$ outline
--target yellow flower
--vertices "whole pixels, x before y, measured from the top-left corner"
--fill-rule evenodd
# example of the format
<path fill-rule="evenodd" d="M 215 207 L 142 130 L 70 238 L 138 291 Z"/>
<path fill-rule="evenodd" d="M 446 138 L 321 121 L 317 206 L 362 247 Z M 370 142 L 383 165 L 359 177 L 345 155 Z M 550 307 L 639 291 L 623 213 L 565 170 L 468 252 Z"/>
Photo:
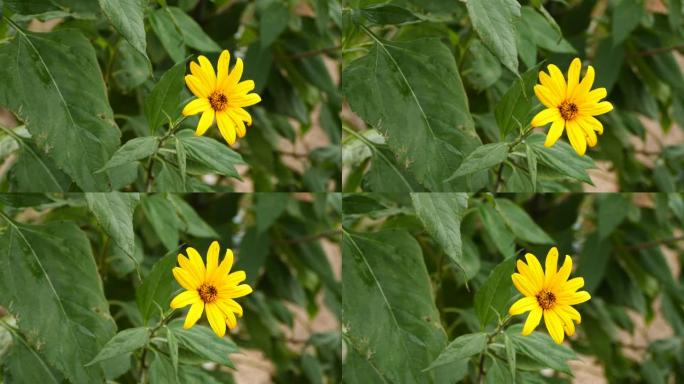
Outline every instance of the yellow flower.
<path fill-rule="evenodd" d="M 541 84 L 535 85 L 534 90 L 537 97 L 546 108 L 534 116 L 531 123 L 532 127 L 537 127 L 552 123 L 545 142 L 545 147 L 551 147 L 560 137 L 565 129 L 571 145 L 580 156 L 585 155 L 587 144 L 593 148 L 597 143 L 597 134 L 603 134 L 603 124 L 593 116 L 604 114 L 612 110 L 613 106 L 609 101 L 599 101 L 607 96 L 606 88 L 599 88 L 591 90 L 595 75 L 594 68 L 589 66 L 585 75 L 580 83 L 579 79 L 582 62 L 576 57 L 569 66 L 567 83 L 559 68 L 552 64 L 548 66 L 549 74 L 540 70 L 539 77 Z"/>
<path fill-rule="evenodd" d="M 519 292 L 525 296 L 514 303 L 509 310 L 509 315 L 517 315 L 530 311 L 523 328 L 522 334 L 527 336 L 538 326 L 543 315 L 546 327 L 553 340 L 558 344 L 563 343 L 564 333 L 571 337 L 575 331 L 575 321 L 578 325 L 581 321 L 580 313 L 571 306 L 590 300 L 589 292 L 576 290 L 584 286 L 584 278 L 578 277 L 568 280 L 572 267 L 572 259 L 566 255 L 565 260 L 561 268 L 557 271 L 558 253 L 557 247 L 552 247 L 548 253 L 545 264 L 546 268 L 544 272 L 537 258 L 528 252 L 525 256 L 527 265 L 521 260 L 517 260 L 517 268 L 519 273 L 513 273 L 512 277 L 513 283 Z"/>
<path fill-rule="evenodd" d="M 244 108 L 258 103 L 262 100 L 257 93 L 248 93 L 256 87 L 253 80 L 240 81 L 243 71 L 243 61 L 238 57 L 234 68 L 229 72 L 230 53 L 223 49 L 218 61 L 218 70 L 216 74 L 211 63 L 205 56 L 199 55 L 198 60 L 199 64 L 194 61 L 190 63 L 191 74 L 184 77 L 186 84 L 190 90 L 197 98 L 189 102 L 182 111 L 184 117 L 202 113 L 196 131 L 196 135 L 202 136 L 212 124 L 216 120 L 220 132 L 224 139 L 232 146 L 235 142 L 237 137 L 244 137 L 246 133 L 245 121 L 250 127 L 252 123 L 252 117 Z"/>
<path fill-rule="evenodd" d="M 190 247 L 186 249 L 188 257 L 178 254 L 178 262 L 181 266 L 173 268 L 173 274 L 178 283 L 186 290 L 175 297 L 170 304 L 171 308 L 176 309 L 191 305 L 184 323 L 184 329 L 191 328 L 201 317 L 203 310 L 206 310 L 207 318 L 212 329 L 220 337 L 224 336 L 227 324 L 230 329 L 235 328 L 237 323 L 235 314 L 242 318 L 243 309 L 234 299 L 248 295 L 253 291 L 249 285 L 239 284 L 247 278 L 244 271 L 229 273 L 234 259 L 232 251 L 227 249 L 224 259 L 219 265 L 218 261 L 220 249 L 219 243 L 215 240 L 209 247 L 206 267 L 199 253 L 195 249 Z"/>

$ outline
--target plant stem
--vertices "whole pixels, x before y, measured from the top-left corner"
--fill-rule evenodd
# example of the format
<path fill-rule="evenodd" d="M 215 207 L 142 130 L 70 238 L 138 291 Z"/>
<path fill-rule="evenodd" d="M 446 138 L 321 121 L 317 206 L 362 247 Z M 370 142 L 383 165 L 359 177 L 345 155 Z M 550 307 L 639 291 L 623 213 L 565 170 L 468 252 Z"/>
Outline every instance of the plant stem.
<path fill-rule="evenodd" d="M 486 344 L 485 350 L 480 353 L 478 365 L 478 374 L 477 378 L 476 383 L 482 384 L 486 375 L 484 368 L 485 352 L 488 346 L 496 336 L 505 330 L 512 318 L 510 315 L 506 315 L 506 317 L 499 323 L 494 331 L 488 334 Z"/>
<path fill-rule="evenodd" d="M 521 143 L 532 133 L 533 129 L 532 125 L 527 125 L 519 136 L 516 140 L 509 144 L 509 153 L 518 145 Z M 493 192 L 498 194 L 502 181 L 502 174 L 504 165 L 503 161 L 499 166 L 497 170 L 497 176 L 496 181 Z"/>
<path fill-rule="evenodd" d="M 152 174 L 154 158 L 155 158 L 166 140 L 173 135 L 173 133 L 178 126 L 188 117 L 183 115 L 180 119 L 175 122 L 171 122 L 169 125 L 169 129 L 165 135 L 159 138 L 155 150 L 149 159 L 146 168 L 146 192 L 152 192 L 152 185 L 153 179 Z"/>
<path fill-rule="evenodd" d="M 154 328 L 150 329 L 148 340 L 142 351 L 140 359 L 140 364 L 139 383 L 142 384 L 146 383 L 147 369 L 149 368 L 146 363 L 147 352 L 150 348 L 150 341 L 158 330 L 166 324 L 175 310 L 172 309 L 168 314 L 163 315 L 159 322 L 156 324 Z"/>

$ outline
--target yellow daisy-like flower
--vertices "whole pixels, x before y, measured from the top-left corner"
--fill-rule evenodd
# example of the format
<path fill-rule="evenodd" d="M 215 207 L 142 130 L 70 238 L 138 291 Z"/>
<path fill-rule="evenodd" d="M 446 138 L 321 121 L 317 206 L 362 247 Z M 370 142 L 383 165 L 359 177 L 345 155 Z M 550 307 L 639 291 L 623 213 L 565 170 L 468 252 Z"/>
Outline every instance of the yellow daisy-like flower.
<path fill-rule="evenodd" d="M 252 123 L 252 117 L 244 108 L 258 103 L 262 100 L 257 93 L 248 93 L 255 88 L 255 83 L 251 80 L 240 81 L 243 71 L 243 61 L 238 57 L 234 68 L 229 72 L 230 53 L 223 49 L 218 61 L 218 71 L 214 72 L 211 62 L 204 56 L 200 55 L 198 59 L 199 64 L 194 61 L 190 63 L 191 74 L 185 76 L 186 85 L 197 98 L 189 102 L 184 108 L 182 113 L 185 117 L 202 113 L 196 131 L 196 135 L 200 136 L 204 134 L 216 119 L 220 134 L 232 146 L 235 142 L 237 137 L 244 137 L 246 133 L 245 121 L 250 127 Z"/>
<path fill-rule="evenodd" d="M 171 302 L 171 308 L 176 309 L 191 305 L 184 323 L 184 328 L 189 329 L 198 321 L 204 311 L 206 311 L 207 318 L 212 329 L 219 337 L 223 337 L 226 331 L 226 324 L 231 329 L 235 328 L 237 324 L 236 314 L 241 318 L 243 314 L 243 309 L 234 299 L 248 295 L 253 291 L 249 285 L 241 284 L 246 278 L 245 271 L 238 271 L 230 273 L 234 258 L 233 253 L 230 249 L 226 250 L 225 256 L 219 266 L 218 260 L 220 249 L 219 242 L 213 241 L 208 250 L 206 267 L 199 253 L 195 249 L 190 247 L 186 249 L 188 257 L 178 254 L 178 262 L 180 266 L 173 268 L 173 274 L 178 283 L 186 290 L 175 297 Z"/>
<path fill-rule="evenodd" d="M 591 297 L 587 291 L 576 291 L 585 285 L 583 278 L 579 277 L 568 280 L 572 267 L 572 259 L 566 255 L 565 260 L 561 268 L 557 271 L 558 253 L 557 247 L 552 247 L 548 253 L 545 264 L 547 270 L 543 271 L 541 265 L 536 257 L 528 252 L 525 256 L 527 265 L 521 260 L 517 260 L 517 269 L 519 273 L 513 273 L 512 280 L 517 290 L 525 296 L 514 303 L 509 310 L 509 315 L 517 315 L 530 311 L 523 327 L 522 334 L 526 337 L 537 327 L 543 316 L 546 327 L 553 340 L 558 344 L 563 343 L 564 335 L 572 336 L 575 331 L 575 321 L 578 325 L 581 321 L 580 313 L 571 306 L 588 301 Z"/>
<path fill-rule="evenodd" d="M 559 68 L 552 64 L 548 66 L 549 74 L 540 70 L 539 77 L 541 84 L 535 85 L 534 90 L 537 97 L 546 108 L 534 116 L 531 123 L 532 127 L 538 127 L 551 123 L 551 127 L 546 138 L 545 146 L 550 147 L 560 138 L 565 128 L 571 145 L 580 156 L 585 155 L 587 144 L 593 148 L 597 143 L 597 134 L 603 134 L 602 122 L 593 117 L 610 111 L 614 108 L 609 101 L 599 101 L 607 96 L 606 88 L 591 89 L 594 81 L 595 73 L 593 66 L 588 66 L 587 72 L 581 82 L 579 81 L 581 66 L 580 58 L 575 58 L 569 67 L 567 83 Z"/>

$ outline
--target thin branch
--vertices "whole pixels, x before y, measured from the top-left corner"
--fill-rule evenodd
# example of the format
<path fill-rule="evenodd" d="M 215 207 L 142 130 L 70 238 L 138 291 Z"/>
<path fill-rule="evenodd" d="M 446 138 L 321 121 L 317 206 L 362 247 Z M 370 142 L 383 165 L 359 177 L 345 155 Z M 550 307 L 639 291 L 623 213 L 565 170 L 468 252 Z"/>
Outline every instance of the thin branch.
<path fill-rule="evenodd" d="M 661 245 L 675 243 L 680 241 L 684 241 L 684 235 L 681 236 L 663 239 L 653 241 L 634 244 L 623 248 L 623 250 L 638 250 L 650 248 L 655 247 Z"/>
<path fill-rule="evenodd" d="M 643 57 L 644 56 L 651 56 L 656 55 L 674 50 L 684 50 L 684 45 L 673 45 L 675 46 L 663 47 L 662 47 L 646 50 L 633 53 L 631 56 Z"/>
<path fill-rule="evenodd" d="M 334 229 L 316 234 L 300 237 L 298 238 L 288 239 L 283 242 L 286 244 L 295 244 L 312 241 L 323 238 L 329 238 L 341 235 L 342 231 L 338 229 Z"/>
<path fill-rule="evenodd" d="M 319 49 L 307 51 L 299 52 L 284 57 L 284 59 L 289 60 L 295 60 L 308 57 L 317 56 L 322 54 L 326 54 L 341 50 L 342 46 L 338 45 L 337 46 L 327 47 Z"/>

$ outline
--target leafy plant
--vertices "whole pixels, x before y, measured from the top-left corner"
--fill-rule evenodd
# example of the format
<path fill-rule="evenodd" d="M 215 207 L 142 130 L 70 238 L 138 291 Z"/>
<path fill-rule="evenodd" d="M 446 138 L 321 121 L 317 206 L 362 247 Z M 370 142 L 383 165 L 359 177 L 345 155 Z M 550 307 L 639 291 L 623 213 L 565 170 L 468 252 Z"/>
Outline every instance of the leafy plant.
<path fill-rule="evenodd" d="M 136 191 L 203 192 L 241 190 L 276 191 L 328 191 L 340 189 L 339 124 L 340 98 L 336 83 L 339 71 L 334 64 L 339 44 L 339 3 L 309 0 L 210 1 L 78 0 L 28 2 L 11 0 L 0 4 L 0 83 L 0 107 L 7 109 L 0 120 L 0 191 L 36 192 L 101 191 L 121 190 Z M 215 129 L 202 137 L 193 136 L 199 116 L 181 118 L 181 109 L 192 97 L 183 80 L 190 61 L 202 53 L 215 63 L 222 48 L 232 52 L 231 69 L 237 56 L 244 60 L 244 78 L 252 80 L 263 102 L 249 109 L 251 125 L 246 136 L 234 145 L 227 145 Z"/>
<path fill-rule="evenodd" d="M 343 341 L 347 350 L 343 368 L 343 382 L 448 383 L 568 382 L 574 374 L 586 380 L 601 380 L 601 374 L 610 382 L 677 382 L 682 380 L 684 299 L 679 269 L 684 242 L 680 229 L 684 223 L 683 194 L 516 194 L 414 193 L 410 194 L 347 194 L 343 199 Z M 576 299 L 592 299 L 574 307 L 582 316 L 574 330 L 567 328 L 565 342 L 557 345 L 543 328 L 558 332 L 548 321 L 527 336 L 521 332 L 527 316 L 509 316 L 519 314 L 527 301 L 537 300 L 542 308 L 563 301 L 570 285 L 584 291 Z M 535 261 L 523 253 L 536 254 L 547 271 L 553 263 L 541 258 L 555 245 L 559 251 L 557 272 L 565 276 L 560 267 L 568 254 L 576 267 L 566 287 L 553 288 L 537 297 L 519 294 L 513 283 L 516 270 L 525 276 L 525 264 Z M 563 335 L 554 333 L 559 342 Z"/>
<path fill-rule="evenodd" d="M 646 2 L 638 0 L 592 1 L 493 0 L 489 1 L 396 1 L 348 0 L 344 11 L 342 91 L 350 108 L 361 119 L 349 117 L 343 121 L 344 192 L 368 191 L 390 193 L 394 192 L 451 191 L 529 192 L 580 191 L 595 184 L 597 177 L 615 180 L 620 190 L 676 192 L 682 188 L 682 143 L 684 76 L 676 58 L 682 49 L 684 11 L 680 1 Z M 534 85 L 544 83 L 542 72 L 551 64 L 566 69 L 575 56 L 596 68 L 585 71 L 596 89 L 605 89 L 613 110 L 605 103 L 591 107 L 581 105 L 604 91 L 597 91 L 588 98 L 568 95 L 563 99 L 565 83 L 550 99 Z M 533 117 L 542 110 L 538 98 L 545 99 L 551 111 L 561 111 L 552 130 L 542 129 L 555 139 L 566 120 L 565 135 L 552 148 L 545 148 L 543 135 L 530 124 L 544 125 L 553 120 Z M 579 72 L 573 70 L 572 80 L 567 75 L 569 94 Z M 598 119 L 572 120 L 604 112 Z M 591 147 L 583 157 L 586 140 Z M 578 155 L 567 143 L 573 142 Z"/>
<path fill-rule="evenodd" d="M 0 371 L 3 382 L 82 383 L 114 381 L 122 383 L 233 382 L 233 374 L 245 365 L 237 362 L 236 354 L 258 351 L 274 368 L 268 374 L 274 382 L 337 382 L 341 374 L 340 334 L 338 324 L 341 300 L 339 272 L 339 239 L 340 195 L 331 194 L 298 195 L 278 194 L 156 194 L 90 193 L 86 194 L 0 194 Z M 183 291 L 171 274 L 179 255 L 189 246 L 205 251 L 214 240 L 234 250 L 236 263 L 233 269 L 245 271 L 246 281 L 255 292 L 239 300 L 245 313 L 226 337 L 218 337 L 203 318 L 191 329 L 183 329 L 184 310 L 171 310 L 171 298 Z"/>

